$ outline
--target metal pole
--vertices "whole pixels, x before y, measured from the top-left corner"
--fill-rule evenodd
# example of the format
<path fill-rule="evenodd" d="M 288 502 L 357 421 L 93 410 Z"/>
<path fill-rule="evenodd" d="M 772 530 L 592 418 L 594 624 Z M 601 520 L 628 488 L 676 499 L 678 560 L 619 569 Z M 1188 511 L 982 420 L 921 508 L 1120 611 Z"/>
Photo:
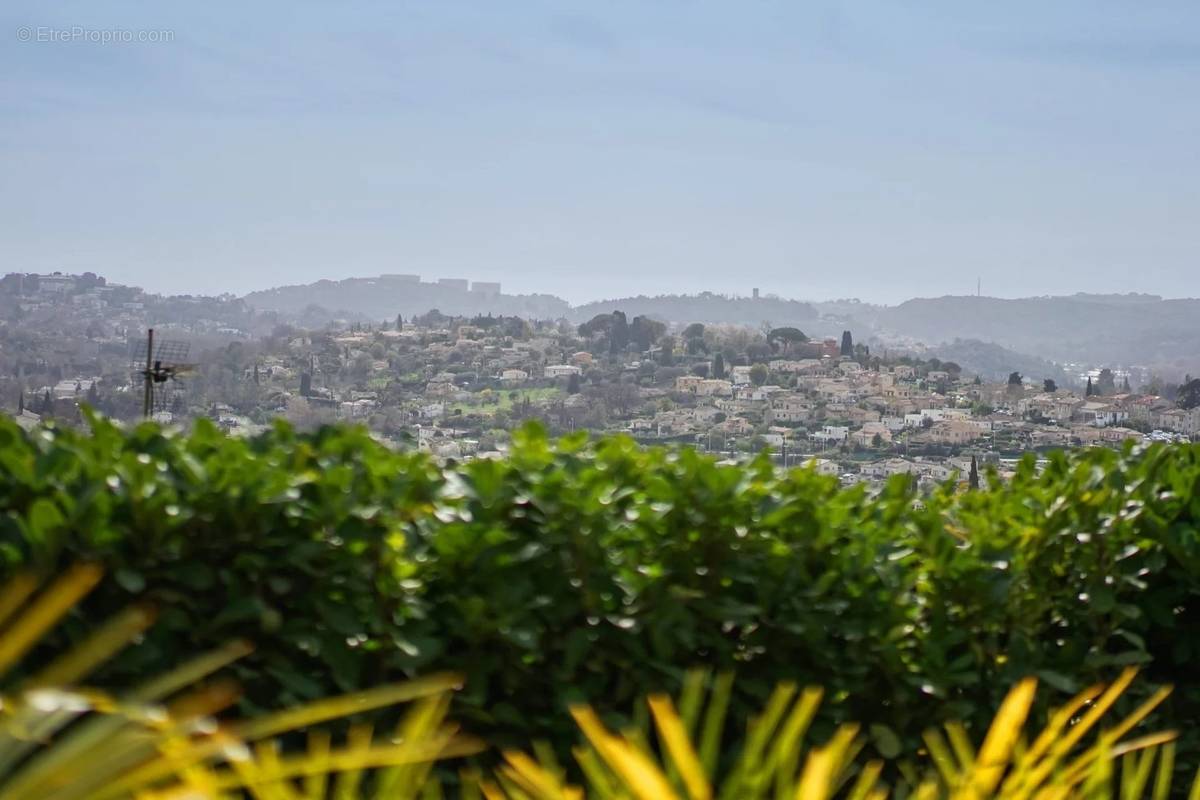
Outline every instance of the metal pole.
<path fill-rule="evenodd" d="M 152 362 L 153 348 L 153 328 L 147 330 L 147 342 L 146 365 L 144 376 L 144 394 L 143 417 L 150 418 L 153 399 L 153 366 Z"/>

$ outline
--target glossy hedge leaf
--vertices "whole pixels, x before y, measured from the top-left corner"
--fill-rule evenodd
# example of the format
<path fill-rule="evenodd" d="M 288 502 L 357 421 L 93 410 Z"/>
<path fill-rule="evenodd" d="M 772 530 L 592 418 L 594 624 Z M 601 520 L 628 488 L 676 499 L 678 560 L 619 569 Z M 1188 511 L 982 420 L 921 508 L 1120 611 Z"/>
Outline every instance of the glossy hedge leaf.
<path fill-rule="evenodd" d="M 739 674 L 730 712 L 741 724 L 780 681 L 825 685 L 829 695 L 817 728 L 852 718 L 867 724 L 877 749 L 912 751 L 943 712 L 982 725 L 1007 686 L 1032 673 L 1065 692 L 1110 674 L 1116 665 L 1146 662 L 1149 680 L 1178 685 L 1169 712 L 1181 719 L 1200 718 L 1200 677 L 1193 664 L 1200 633 L 1200 446 L 1175 445 L 1051 454 L 1040 473 L 1028 458 L 1011 480 L 965 494 L 946 486 L 916 504 L 910 479 L 892 480 L 876 495 L 803 470 L 781 473 L 765 461 L 726 466 L 696 452 L 643 448 L 627 438 L 550 440 L 533 427 L 516 434 L 507 458 L 441 466 L 422 454 L 389 450 L 358 428 L 332 428 L 300 435 L 281 423 L 253 439 L 232 439 L 202 421 L 188 435 L 94 419 L 91 432 L 22 430 L 5 418 L 0 421 L 0 555 L 6 570 L 31 561 L 52 569 L 88 557 L 104 560 L 112 577 L 79 609 L 84 622 L 106 619 L 139 592 L 164 607 L 145 644 L 111 663 L 98 679 L 118 685 L 240 636 L 258 646 L 240 669 L 248 704 L 275 708 L 288 697 L 313 697 L 435 670 L 458 670 L 468 678 L 454 713 L 477 733 L 492 734 L 500 716 L 513 739 L 574 740 L 564 706 L 568 699 L 587 699 L 605 711 L 628 708 L 639 695 L 676 688 L 684 669 L 698 664 Z M 47 649 L 63 648 L 71 635 L 58 632 Z"/>

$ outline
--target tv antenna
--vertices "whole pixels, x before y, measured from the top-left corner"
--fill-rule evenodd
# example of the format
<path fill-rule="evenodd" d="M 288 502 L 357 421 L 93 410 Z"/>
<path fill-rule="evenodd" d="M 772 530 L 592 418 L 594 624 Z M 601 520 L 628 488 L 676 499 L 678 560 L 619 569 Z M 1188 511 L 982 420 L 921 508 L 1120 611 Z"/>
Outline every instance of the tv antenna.
<path fill-rule="evenodd" d="M 143 387 L 143 418 L 149 418 L 157 411 L 167 410 L 177 395 L 177 378 L 194 370 L 195 364 L 183 363 L 191 347 L 187 342 L 167 340 L 160 340 L 156 345 L 153 328 L 147 330 L 147 334 L 144 369 L 138 370 L 134 373 L 141 376 Z"/>

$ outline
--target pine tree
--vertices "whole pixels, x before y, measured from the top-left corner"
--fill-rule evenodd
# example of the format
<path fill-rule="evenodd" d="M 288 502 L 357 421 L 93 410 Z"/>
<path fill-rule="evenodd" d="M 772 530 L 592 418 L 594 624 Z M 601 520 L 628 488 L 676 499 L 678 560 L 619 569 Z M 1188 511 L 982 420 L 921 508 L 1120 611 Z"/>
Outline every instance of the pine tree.
<path fill-rule="evenodd" d="M 1091 377 L 1089 375 L 1087 382 L 1085 390 L 1085 396 L 1091 397 L 1094 393 L 1094 389 Z"/>
<path fill-rule="evenodd" d="M 968 484 L 970 489 L 976 489 L 980 488 L 980 479 L 976 457 L 972 456 L 969 474 Z"/>

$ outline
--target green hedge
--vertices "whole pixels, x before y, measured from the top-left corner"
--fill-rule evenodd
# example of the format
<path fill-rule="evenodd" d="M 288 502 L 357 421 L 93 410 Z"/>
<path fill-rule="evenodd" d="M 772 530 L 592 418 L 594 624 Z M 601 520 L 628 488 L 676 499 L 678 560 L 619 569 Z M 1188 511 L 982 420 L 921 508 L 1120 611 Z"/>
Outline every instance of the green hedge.
<path fill-rule="evenodd" d="M 747 466 L 721 465 L 690 450 L 642 449 L 626 438 L 548 440 L 533 428 L 519 433 L 508 457 L 441 467 L 420 454 L 392 452 L 360 429 L 334 428 L 303 436 L 282 425 L 257 439 L 230 439 L 203 422 L 189 435 L 95 421 L 90 434 L 53 429 L 27 434 L 7 420 L 0 423 L 0 554 L 8 572 L 29 561 L 52 568 L 84 556 L 100 557 L 112 572 L 57 644 L 138 597 L 157 600 L 162 616 L 144 644 L 113 664 L 104 679 L 122 683 L 237 635 L 255 640 L 259 650 L 240 668 L 249 703 L 268 707 L 434 669 L 462 669 L 469 678 L 456 712 L 472 729 L 499 739 L 572 738 L 562 703 L 577 696 L 620 709 L 650 689 L 675 686 L 685 668 L 699 664 L 736 668 L 742 707 L 756 706 L 781 678 L 827 686 L 830 718 L 867 720 L 882 751 L 916 745 L 921 728 L 942 718 L 986 719 L 1012 681 L 1033 672 L 1064 693 L 1127 664 L 1146 664 L 1150 680 L 1179 685 L 1167 716 L 1200 719 L 1200 445 L 1055 454 L 1041 475 L 1025 462 L 1014 479 L 990 490 L 960 493 L 948 486 L 917 505 L 907 479 L 895 479 L 876 498 L 805 470 L 782 473 L 763 461 Z"/>

